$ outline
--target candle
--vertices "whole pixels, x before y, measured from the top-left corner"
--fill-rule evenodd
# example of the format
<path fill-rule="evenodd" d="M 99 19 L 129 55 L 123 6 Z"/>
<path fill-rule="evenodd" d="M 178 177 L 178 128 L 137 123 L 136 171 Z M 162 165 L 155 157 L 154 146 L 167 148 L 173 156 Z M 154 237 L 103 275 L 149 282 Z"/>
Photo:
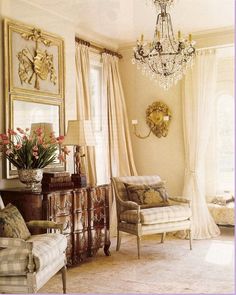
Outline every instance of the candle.
<path fill-rule="evenodd" d="M 181 38 L 181 31 L 178 31 L 178 40 L 182 39 Z"/>
<path fill-rule="evenodd" d="M 189 34 L 189 42 L 193 41 L 192 40 L 192 36 L 193 35 Z"/>
<path fill-rule="evenodd" d="M 166 114 L 163 118 L 164 121 L 169 121 L 169 116 L 167 115 Z"/>
<path fill-rule="evenodd" d="M 141 33 L 141 43 L 143 43 L 144 37 L 143 33 L 142 35 Z"/>
<path fill-rule="evenodd" d="M 138 120 L 134 119 L 133 121 L 132 119 L 132 125 L 137 125 L 138 124 Z"/>

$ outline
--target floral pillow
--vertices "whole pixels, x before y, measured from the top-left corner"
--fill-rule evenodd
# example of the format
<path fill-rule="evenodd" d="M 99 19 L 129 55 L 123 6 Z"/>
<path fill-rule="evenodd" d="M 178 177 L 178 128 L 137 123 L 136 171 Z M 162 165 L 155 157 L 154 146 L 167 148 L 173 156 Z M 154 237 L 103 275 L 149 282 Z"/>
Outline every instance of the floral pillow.
<path fill-rule="evenodd" d="M 148 185 L 143 184 L 141 185 L 133 184 L 129 184 L 125 183 L 126 191 L 127 189 L 128 199 L 131 201 L 135 202 L 140 205 L 144 208 L 152 206 L 154 207 L 157 206 L 165 206 L 169 205 L 168 198 L 168 193 L 167 193 L 163 182 L 160 182 L 156 184 Z"/>
<path fill-rule="evenodd" d="M 11 204 L 8 204 L 6 207 L 0 210 L 0 237 L 19 238 L 24 239 L 24 240 L 28 239 L 31 235 L 22 216 L 17 208 Z"/>

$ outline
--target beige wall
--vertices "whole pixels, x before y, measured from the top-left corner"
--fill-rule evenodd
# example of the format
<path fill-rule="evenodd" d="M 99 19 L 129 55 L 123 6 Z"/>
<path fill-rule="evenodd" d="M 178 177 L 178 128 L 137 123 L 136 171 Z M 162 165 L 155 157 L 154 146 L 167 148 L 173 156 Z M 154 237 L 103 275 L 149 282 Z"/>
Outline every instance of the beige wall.
<path fill-rule="evenodd" d="M 65 44 L 65 85 L 65 116 L 66 120 L 76 118 L 75 82 L 75 68 L 74 64 L 75 48 L 74 44 L 75 30 L 71 24 L 60 18 L 45 11 L 32 6 L 20 0 L 0 0 L 0 50 L 0 122 L 0 133 L 4 132 L 4 97 L 3 74 L 3 42 L 2 27 L 3 23 L 2 20 L 6 17 L 29 24 L 34 25 L 48 32 L 54 33 L 64 38 Z M 0 159 L 0 188 L 15 186 L 19 186 L 19 180 L 9 180 L 3 179 L 4 175 L 3 163 Z M 70 160 L 68 170 L 72 171 L 71 162 Z"/>
<path fill-rule="evenodd" d="M 147 134 L 149 129 L 145 122 L 145 112 L 147 107 L 154 101 L 162 101 L 168 105 L 172 113 L 172 120 L 170 124 L 169 132 L 167 137 L 158 138 L 153 133 L 146 139 L 139 139 L 132 134 L 132 143 L 135 161 L 139 175 L 145 175 L 156 174 L 160 175 L 162 179 L 167 181 L 168 193 L 176 195 L 181 194 L 183 184 L 184 162 L 183 137 L 182 124 L 182 114 L 180 88 L 180 82 L 168 91 L 162 90 L 157 83 L 144 76 L 140 70 L 137 70 L 136 65 L 131 64 L 132 52 L 130 49 L 120 51 L 124 58 L 120 62 L 120 68 L 122 81 L 127 104 L 128 118 L 130 125 L 132 129 L 131 120 L 136 118 L 139 122 L 137 129 L 141 135 Z"/>
<path fill-rule="evenodd" d="M 171 195 L 178 195 L 182 193 L 183 186 L 184 166 L 184 148 L 182 122 L 181 91 L 181 81 L 174 87 L 167 91 L 162 90 L 157 83 L 144 76 L 140 70 L 137 70 L 136 65 L 131 64 L 133 46 L 128 46 L 118 51 L 124 56 L 120 63 L 120 72 L 127 104 L 128 118 L 132 135 L 132 142 L 134 157 L 139 175 L 152 174 L 158 174 L 163 179 L 167 181 L 167 186 L 168 190 Z M 133 135 L 131 121 L 133 119 L 137 119 L 139 122 L 137 129 L 140 134 L 144 135 L 148 133 L 149 129 L 145 121 L 145 110 L 152 102 L 160 100 L 167 104 L 172 112 L 172 120 L 169 129 L 169 135 L 165 138 L 158 138 L 152 134 L 146 139 L 139 139 Z M 199 34 L 194 38 L 197 42 L 197 48 L 202 48 L 219 46 L 219 47 L 234 43 L 234 32 L 232 28 L 223 30 L 207 32 Z"/>

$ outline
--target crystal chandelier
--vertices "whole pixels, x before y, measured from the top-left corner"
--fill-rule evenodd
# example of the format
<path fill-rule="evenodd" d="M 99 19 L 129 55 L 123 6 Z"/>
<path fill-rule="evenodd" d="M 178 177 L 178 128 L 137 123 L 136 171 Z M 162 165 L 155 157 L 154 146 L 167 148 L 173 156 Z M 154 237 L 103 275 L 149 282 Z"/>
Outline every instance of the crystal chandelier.
<path fill-rule="evenodd" d="M 134 57 L 131 61 L 138 66 L 137 67 L 142 69 L 142 72 L 147 74 L 152 78 L 159 81 L 160 86 L 168 90 L 172 85 L 177 83 L 183 76 L 189 66 L 193 64 L 193 58 L 195 55 L 195 48 L 192 46 L 195 44 L 190 33 L 188 39 L 183 38 L 180 31 L 178 31 L 178 36 L 175 38 L 172 25 L 171 17 L 169 13 L 167 13 L 167 7 L 171 6 L 174 0 L 152 0 L 158 11 L 153 42 L 145 42 L 143 34 L 137 42 L 136 46 L 134 49 Z"/>

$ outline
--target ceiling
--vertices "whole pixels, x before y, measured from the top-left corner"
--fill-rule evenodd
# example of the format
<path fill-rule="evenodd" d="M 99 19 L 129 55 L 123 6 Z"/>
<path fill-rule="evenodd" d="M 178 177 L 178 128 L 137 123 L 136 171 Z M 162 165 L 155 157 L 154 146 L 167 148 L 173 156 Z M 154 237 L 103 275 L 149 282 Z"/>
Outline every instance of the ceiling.
<path fill-rule="evenodd" d="M 49 0 L 24 0 L 24 1 L 48 11 L 65 19 L 72 23 L 76 28 L 76 32 L 84 37 L 86 36 L 94 40 L 98 40 L 109 43 L 115 47 L 119 47 L 135 41 L 142 33 L 148 38 L 152 38 L 156 19 L 156 12 L 150 0 Z M 175 0 L 174 5 L 170 10 L 174 31 L 181 30 L 184 34 L 200 32 L 207 30 L 213 30 L 232 27 L 234 26 L 234 0 Z"/>

